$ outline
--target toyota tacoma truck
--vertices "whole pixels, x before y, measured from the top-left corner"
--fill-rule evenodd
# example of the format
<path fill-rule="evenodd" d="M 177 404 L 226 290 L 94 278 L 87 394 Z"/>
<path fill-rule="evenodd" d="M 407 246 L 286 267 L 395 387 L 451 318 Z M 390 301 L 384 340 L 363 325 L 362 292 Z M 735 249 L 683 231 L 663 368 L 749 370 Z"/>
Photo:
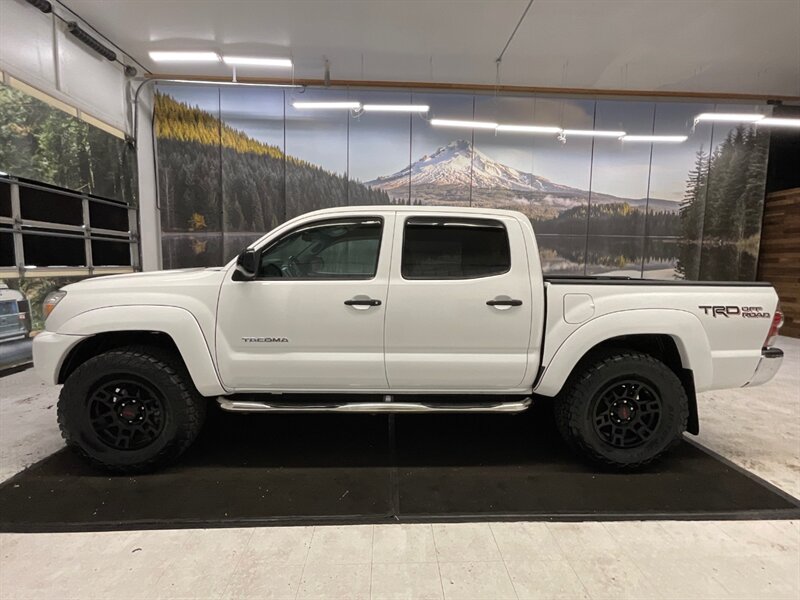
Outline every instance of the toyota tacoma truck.
<path fill-rule="evenodd" d="M 35 368 L 50 383 L 63 384 L 58 405 L 58 422 L 67 445 L 98 467 L 120 472 L 146 472 L 177 458 L 194 440 L 214 399 L 223 410 L 245 413 L 318 412 L 522 412 L 535 396 L 553 399 L 557 426 L 569 445 L 594 463 L 611 468 L 636 469 L 658 458 L 680 440 L 684 431 L 698 433 L 696 393 L 716 389 L 760 385 L 773 377 L 782 361 L 783 351 L 773 347 L 782 319 L 776 292 L 769 284 L 668 281 L 602 277 L 544 277 L 531 221 L 518 212 L 471 208 L 372 206 L 325 209 L 289 220 L 249 246 L 226 266 L 99 277 L 66 286 L 45 299 L 46 330 L 35 337 L 33 349 Z"/>

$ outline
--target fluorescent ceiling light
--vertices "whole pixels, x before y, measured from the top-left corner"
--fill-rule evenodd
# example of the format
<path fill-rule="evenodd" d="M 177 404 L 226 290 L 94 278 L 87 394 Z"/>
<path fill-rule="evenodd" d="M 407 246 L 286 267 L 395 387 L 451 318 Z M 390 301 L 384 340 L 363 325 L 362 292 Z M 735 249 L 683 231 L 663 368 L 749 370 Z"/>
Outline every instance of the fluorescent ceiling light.
<path fill-rule="evenodd" d="M 528 133 L 559 133 L 562 131 L 560 127 L 550 126 L 526 125 L 506 125 L 502 124 L 497 126 L 497 131 L 521 132 Z"/>
<path fill-rule="evenodd" d="M 435 126 L 455 127 L 459 127 L 479 129 L 495 129 L 499 126 L 497 123 L 476 121 L 440 119 L 432 119 L 431 124 Z"/>
<path fill-rule="evenodd" d="M 418 112 L 423 113 L 429 111 L 429 105 L 400 105 L 378 104 L 366 104 L 362 107 L 364 111 L 387 112 Z"/>
<path fill-rule="evenodd" d="M 355 101 L 313 102 L 298 101 L 293 103 L 294 108 L 301 109 L 357 109 L 361 108 L 360 102 Z"/>
<path fill-rule="evenodd" d="M 771 126 L 794 127 L 800 127 L 800 119 L 786 118 L 766 118 L 759 120 L 756 124 L 759 126 Z"/>
<path fill-rule="evenodd" d="M 571 135 L 574 136 L 599 137 L 610 137 L 619 138 L 625 136 L 627 132 L 621 131 L 595 130 L 580 130 L 564 129 L 563 134 L 567 136 Z"/>
<path fill-rule="evenodd" d="M 257 83 L 248 83 L 228 81 L 181 79 L 161 79 L 157 80 L 172 84 L 209 85 L 219 86 L 260 87 L 294 88 L 301 88 L 306 87 L 300 84 Z"/>
<path fill-rule="evenodd" d="M 149 55 L 151 59 L 157 62 L 219 62 L 219 56 L 216 52 L 204 51 L 150 51 Z"/>
<path fill-rule="evenodd" d="M 731 122 L 755 122 L 763 119 L 765 115 L 754 113 L 703 113 L 697 115 L 694 120 L 695 123 L 708 121 Z"/>
<path fill-rule="evenodd" d="M 689 137 L 685 135 L 626 135 L 622 137 L 622 141 L 633 142 L 655 142 L 678 143 L 685 142 Z"/>
<path fill-rule="evenodd" d="M 283 58 L 267 58 L 257 57 L 235 56 L 223 56 L 222 58 L 225 64 L 237 66 L 263 66 L 289 68 L 293 67 L 291 59 Z"/>

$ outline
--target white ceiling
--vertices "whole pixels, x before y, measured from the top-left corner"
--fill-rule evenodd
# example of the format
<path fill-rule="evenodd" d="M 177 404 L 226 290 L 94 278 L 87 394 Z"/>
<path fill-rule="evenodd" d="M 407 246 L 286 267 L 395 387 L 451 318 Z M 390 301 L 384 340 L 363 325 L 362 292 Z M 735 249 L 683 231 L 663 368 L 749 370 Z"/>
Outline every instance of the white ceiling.
<path fill-rule="evenodd" d="M 348 80 L 496 84 L 495 61 L 525 8 L 528 0 L 119 0 L 61 0 L 67 6 L 153 72 L 192 75 L 225 75 L 230 69 L 222 65 L 155 64 L 148 58 L 148 50 L 210 50 L 237 55 L 292 56 L 297 78 L 322 78 L 324 57 L 329 59 L 332 80 Z M 659 91 L 709 92 L 800 96 L 800 0 L 536 0 L 502 60 L 500 84 L 528 86 Z M 277 77 L 287 72 L 277 69 L 239 69 L 242 75 Z"/>

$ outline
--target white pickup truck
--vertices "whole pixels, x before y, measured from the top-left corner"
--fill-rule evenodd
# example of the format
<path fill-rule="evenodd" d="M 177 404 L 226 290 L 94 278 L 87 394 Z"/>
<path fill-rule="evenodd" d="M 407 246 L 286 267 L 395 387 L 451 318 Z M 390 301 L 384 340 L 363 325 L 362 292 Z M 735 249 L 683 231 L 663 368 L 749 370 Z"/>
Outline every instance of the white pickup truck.
<path fill-rule="evenodd" d="M 66 444 L 97 466 L 123 472 L 148 471 L 177 457 L 192 443 L 205 418 L 208 400 L 215 398 L 223 410 L 243 412 L 519 412 L 528 408 L 532 396 L 553 398 L 559 430 L 572 447 L 597 464 L 631 470 L 655 460 L 680 439 L 684 431 L 699 432 L 695 392 L 762 384 L 772 378 L 782 361 L 783 351 L 772 347 L 782 321 L 776 293 L 769 284 L 666 281 L 596 277 L 543 277 L 532 223 L 521 213 L 500 210 L 434 207 L 369 206 L 326 209 L 292 219 L 256 241 L 227 266 L 102 277 L 71 284 L 45 299 L 46 330 L 34 338 L 34 365 L 45 380 L 62 386 L 57 415 Z"/>

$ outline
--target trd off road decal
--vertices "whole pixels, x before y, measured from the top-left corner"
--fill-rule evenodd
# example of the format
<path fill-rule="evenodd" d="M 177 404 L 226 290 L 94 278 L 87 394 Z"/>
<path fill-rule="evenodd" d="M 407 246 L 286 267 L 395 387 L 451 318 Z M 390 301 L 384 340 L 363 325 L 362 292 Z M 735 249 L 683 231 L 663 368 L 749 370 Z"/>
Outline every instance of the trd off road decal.
<path fill-rule="evenodd" d="M 710 315 L 716 318 L 722 316 L 727 318 L 739 316 L 745 318 L 771 318 L 771 313 L 764 311 L 763 307 L 757 306 L 722 306 L 700 305 L 699 308 L 703 310 L 705 315 Z"/>

